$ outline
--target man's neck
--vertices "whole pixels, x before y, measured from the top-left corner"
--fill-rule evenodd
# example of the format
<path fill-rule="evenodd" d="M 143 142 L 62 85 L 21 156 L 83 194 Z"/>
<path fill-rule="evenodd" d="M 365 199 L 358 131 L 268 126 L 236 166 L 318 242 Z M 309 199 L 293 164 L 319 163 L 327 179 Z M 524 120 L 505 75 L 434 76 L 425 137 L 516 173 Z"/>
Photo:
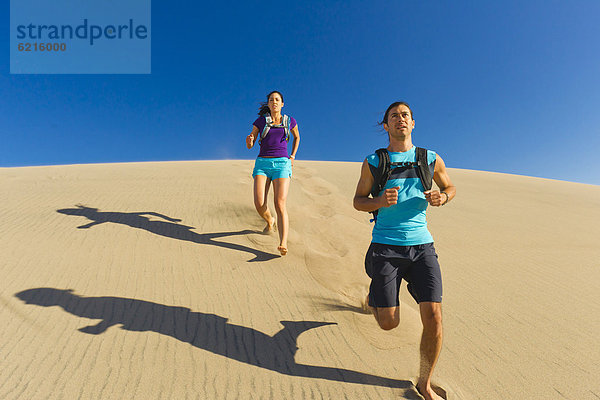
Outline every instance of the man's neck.
<path fill-rule="evenodd" d="M 411 149 L 413 146 L 410 136 L 402 140 L 394 140 L 390 139 L 390 143 L 388 147 L 387 148 L 388 151 L 395 152 L 405 152 Z"/>

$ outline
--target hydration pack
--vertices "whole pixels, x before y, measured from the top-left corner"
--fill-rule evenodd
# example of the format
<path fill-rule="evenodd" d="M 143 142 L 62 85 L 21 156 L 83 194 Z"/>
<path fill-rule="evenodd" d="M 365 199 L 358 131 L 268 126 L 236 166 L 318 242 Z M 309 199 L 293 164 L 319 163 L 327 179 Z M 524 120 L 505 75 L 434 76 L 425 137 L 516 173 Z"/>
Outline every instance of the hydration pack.
<path fill-rule="evenodd" d="M 262 131 L 260 136 L 259 145 L 269 132 L 269 130 L 273 127 L 279 128 L 283 127 L 285 131 L 285 137 L 286 141 L 289 141 L 290 131 L 290 117 L 286 115 L 282 115 L 281 124 L 274 124 L 271 115 L 265 115 L 266 124 Z"/>
<path fill-rule="evenodd" d="M 423 186 L 425 191 L 431 190 L 433 177 L 430 171 L 427 159 L 427 150 L 416 146 L 416 162 L 391 162 L 389 154 L 386 148 L 381 148 L 375 151 L 379 158 L 379 163 L 377 168 L 374 172 L 374 184 L 370 193 L 373 198 L 377 197 L 384 188 L 391 175 L 393 170 L 400 168 L 406 169 L 417 168 L 417 174 Z M 376 221 L 378 210 L 372 211 L 373 217 L 372 221 Z"/>

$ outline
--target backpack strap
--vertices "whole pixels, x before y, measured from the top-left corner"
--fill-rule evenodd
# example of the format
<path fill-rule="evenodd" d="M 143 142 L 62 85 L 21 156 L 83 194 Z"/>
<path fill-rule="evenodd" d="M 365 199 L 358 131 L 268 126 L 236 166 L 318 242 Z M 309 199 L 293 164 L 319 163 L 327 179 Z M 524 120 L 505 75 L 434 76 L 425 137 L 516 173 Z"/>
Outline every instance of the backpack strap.
<path fill-rule="evenodd" d="M 390 159 L 388 151 L 384 148 L 381 148 L 375 151 L 379 158 L 379 163 L 377 168 L 375 171 L 374 184 L 371 190 L 371 195 L 374 197 L 378 196 L 385 186 L 386 183 L 390 176 L 391 172 L 391 166 Z"/>
<path fill-rule="evenodd" d="M 265 125 L 261 133 L 259 140 L 259 146 L 264 138 L 265 138 L 269 131 L 272 125 L 272 117 L 268 114 L 266 114 L 264 115 L 265 119 Z"/>
<path fill-rule="evenodd" d="M 379 158 L 379 163 L 377 168 L 374 172 L 374 184 L 370 193 L 372 197 L 377 197 L 385 186 L 391 175 L 393 169 L 400 167 L 401 168 L 417 168 L 417 174 L 423 186 L 425 191 L 432 189 L 432 175 L 429 166 L 427 156 L 427 149 L 416 147 L 416 162 L 406 162 L 392 163 L 388 152 L 386 148 L 381 148 L 375 151 Z M 371 212 L 373 216 L 372 222 L 377 220 L 378 209 Z"/>
<path fill-rule="evenodd" d="M 432 186 L 432 175 L 429 166 L 427 158 L 427 150 L 423 148 L 417 147 L 416 150 L 416 164 L 418 175 L 423 186 L 425 191 L 431 190 Z"/>
<path fill-rule="evenodd" d="M 390 160 L 389 154 L 386 148 L 381 148 L 376 150 L 376 154 L 378 155 L 379 159 L 378 167 L 374 170 L 374 183 L 370 193 L 373 198 L 378 196 L 385 186 L 386 183 L 390 176 L 392 170 Z M 370 222 L 376 221 L 378 212 L 378 209 L 371 212 L 373 214 L 373 218 Z"/>
<path fill-rule="evenodd" d="M 282 122 L 278 125 L 273 123 L 273 118 L 269 115 L 265 115 L 265 125 L 259 139 L 259 144 L 261 144 L 262 140 L 266 137 L 272 127 L 284 127 L 286 141 L 289 141 L 290 133 L 290 118 L 286 115 L 282 115 Z"/>
<path fill-rule="evenodd" d="M 282 124 L 284 128 L 286 141 L 289 141 L 290 133 L 290 117 L 286 115 L 283 115 L 282 118 Z"/>

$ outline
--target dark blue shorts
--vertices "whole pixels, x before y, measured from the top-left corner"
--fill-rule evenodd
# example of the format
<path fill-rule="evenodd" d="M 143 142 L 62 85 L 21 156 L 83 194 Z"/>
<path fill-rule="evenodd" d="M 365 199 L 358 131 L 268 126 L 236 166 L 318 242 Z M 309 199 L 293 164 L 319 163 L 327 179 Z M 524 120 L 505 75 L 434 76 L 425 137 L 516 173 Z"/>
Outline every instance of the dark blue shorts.
<path fill-rule="evenodd" d="M 369 296 L 369 305 L 373 307 L 390 307 L 399 306 L 399 292 L 402 279 L 406 280 L 408 284 L 408 290 L 417 303 L 426 302 L 442 302 L 442 281 L 440 267 L 433 243 L 409 246 L 386 245 L 372 242 L 365 257 L 365 269 L 371 280 Z"/>

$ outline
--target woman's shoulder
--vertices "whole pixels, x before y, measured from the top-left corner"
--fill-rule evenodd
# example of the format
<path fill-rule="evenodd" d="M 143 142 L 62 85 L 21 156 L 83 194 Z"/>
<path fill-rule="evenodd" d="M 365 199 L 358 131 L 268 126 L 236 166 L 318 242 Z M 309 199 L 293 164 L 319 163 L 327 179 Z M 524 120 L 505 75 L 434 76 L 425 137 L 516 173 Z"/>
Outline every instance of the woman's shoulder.
<path fill-rule="evenodd" d="M 288 114 L 289 119 L 289 123 L 290 129 L 293 129 L 296 125 L 297 127 L 297 122 L 294 117 L 293 117 L 289 115 Z"/>
<path fill-rule="evenodd" d="M 266 124 L 266 119 L 264 115 L 260 115 L 253 123 L 253 125 L 259 128 L 264 127 Z"/>

